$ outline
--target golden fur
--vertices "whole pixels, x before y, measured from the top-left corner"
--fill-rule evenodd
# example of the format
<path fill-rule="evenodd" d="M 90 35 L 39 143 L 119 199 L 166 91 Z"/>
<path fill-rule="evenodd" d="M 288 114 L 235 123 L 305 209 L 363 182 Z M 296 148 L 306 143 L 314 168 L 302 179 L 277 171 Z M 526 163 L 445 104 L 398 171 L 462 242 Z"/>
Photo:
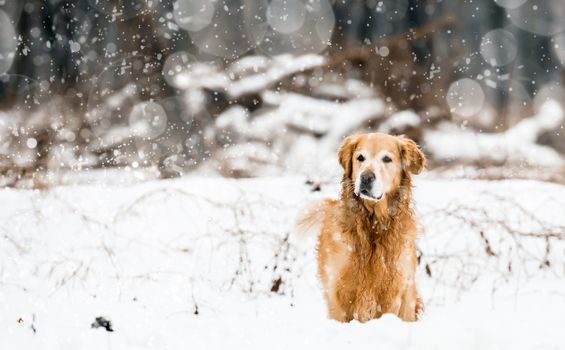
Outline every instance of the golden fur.
<path fill-rule="evenodd" d="M 344 322 L 355 320 L 363 322 L 379 317 L 385 313 L 392 313 L 406 321 L 416 321 L 424 307 L 415 286 L 416 254 L 416 226 L 411 206 L 412 192 L 411 174 L 418 174 L 424 166 L 425 158 L 414 142 L 402 136 L 394 136 L 378 133 L 348 136 L 338 150 L 338 158 L 344 170 L 340 199 L 317 202 L 301 213 L 298 223 L 299 231 L 318 229 L 318 272 L 321 280 L 330 318 Z M 368 169 L 380 177 L 384 194 L 381 200 L 372 200 L 354 193 L 355 182 L 360 172 Z M 357 159 L 358 154 L 364 154 L 367 161 Z M 379 160 L 384 155 L 390 157 L 386 163 Z"/>

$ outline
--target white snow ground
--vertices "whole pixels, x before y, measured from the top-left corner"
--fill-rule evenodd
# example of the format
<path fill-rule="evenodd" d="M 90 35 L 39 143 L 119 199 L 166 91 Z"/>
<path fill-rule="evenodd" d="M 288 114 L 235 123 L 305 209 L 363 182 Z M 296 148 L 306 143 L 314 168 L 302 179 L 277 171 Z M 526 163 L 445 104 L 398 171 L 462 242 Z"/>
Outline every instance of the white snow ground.
<path fill-rule="evenodd" d="M 422 255 L 417 279 L 427 309 L 421 322 L 407 324 L 390 315 L 365 323 L 341 324 L 327 319 L 315 268 L 313 241 L 297 242 L 291 232 L 293 219 L 299 207 L 317 197 L 338 195 L 338 183 L 322 184 L 322 192 L 312 192 L 301 178 L 275 178 L 240 180 L 189 178 L 166 180 L 126 185 L 79 185 L 55 187 L 45 191 L 0 189 L 0 324 L 0 349 L 214 349 L 218 348 L 273 349 L 306 348 L 361 349 L 563 349 L 565 345 L 565 243 L 557 238 L 543 239 L 529 236 L 544 233 L 564 236 L 565 186 L 529 181 L 480 182 L 482 181 L 417 179 L 415 200 L 422 233 L 419 244 Z M 99 315 L 111 320 L 114 332 L 90 326 Z M 278 292 L 271 291 L 279 278 Z"/>

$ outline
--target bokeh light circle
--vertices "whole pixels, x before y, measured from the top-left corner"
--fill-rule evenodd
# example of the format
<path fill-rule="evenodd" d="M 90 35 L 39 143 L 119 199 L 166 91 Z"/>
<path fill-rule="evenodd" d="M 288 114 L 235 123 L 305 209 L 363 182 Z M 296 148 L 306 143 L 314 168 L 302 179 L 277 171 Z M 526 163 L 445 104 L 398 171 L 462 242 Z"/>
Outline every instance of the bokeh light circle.
<path fill-rule="evenodd" d="M 123 138 L 135 135 L 117 135 L 111 131 L 116 126 L 130 128 L 129 118 L 134 107 L 142 101 L 160 100 L 168 87 L 162 78 L 162 63 L 152 57 L 139 55 L 116 60 L 107 66 L 103 70 L 93 81 L 86 108 L 86 119 L 95 137 L 99 138 L 102 144 L 107 145 L 118 142 Z"/>
<path fill-rule="evenodd" d="M 509 80 L 507 88 L 502 91 L 506 94 L 507 102 L 505 114 L 510 125 L 514 125 L 520 120 L 526 117 L 529 117 L 531 113 L 530 108 L 532 104 L 532 100 L 529 93 L 521 82 L 517 80 Z"/>
<path fill-rule="evenodd" d="M 0 0 L 0 10 L 4 12 L 17 24 L 20 19 L 20 15 L 22 11 L 24 5 L 24 1 L 8 0 Z"/>
<path fill-rule="evenodd" d="M 311 7 L 312 11 L 310 12 L 311 18 L 319 17 L 314 21 L 317 35 L 320 41 L 320 45 L 319 47 L 323 49 L 318 49 L 314 52 L 319 52 L 331 44 L 331 39 L 335 25 L 335 15 L 332 7 L 330 3 L 326 0 L 319 0 Z"/>
<path fill-rule="evenodd" d="M 165 61 L 162 72 L 164 78 L 169 85 L 176 88 L 186 87 L 182 84 L 179 85 L 178 78 L 179 74 L 185 73 L 191 70 L 193 64 L 197 62 L 196 58 L 192 55 L 184 51 L 180 51 L 169 55 Z"/>
<path fill-rule="evenodd" d="M 403 19 L 406 15 L 409 5 L 409 0 L 401 0 L 387 1 L 377 0 L 375 5 L 370 7 L 373 7 L 376 13 L 377 18 L 384 19 L 388 21 L 395 21 Z M 369 6 L 370 1 L 367 5 Z"/>
<path fill-rule="evenodd" d="M 330 44 L 335 24 L 335 15 L 332 7 L 328 0 L 311 0 L 306 3 L 304 22 L 296 31 L 289 33 L 284 33 L 269 27 L 265 33 L 261 33 L 262 38 L 255 35 L 256 42 L 259 42 L 258 48 L 263 54 L 270 55 L 277 55 L 289 53 L 296 55 L 310 53 L 320 53 L 326 49 Z"/>
<path fill-rule="evenodd" d="M 245 0 L 236 3 L 226 0 L 218 0 L 210 24 L 200 30 L 194 31 L 189 31 L 192 42 L 204 53 L 228 59 L 235 59 L 239 57 L 243 54 L 256 47 L 261 40 L 268 27 L 266 16 L 267 5 L 264 0 Z"/>
<path fill-rule="evenodd" d="M 542 106 L 547 102 L 551 100 L 558 102 L 563 108 L 565 111 L 565 87 L 559 82 L 551 82 L 544 85 L 536 94 L 534 98 L 533 105 L 535 112 L 539 112 Z"/>
<path fill-rule="evenodd" d="M 484 35 L 481 41 L 480 48 L 481 55 L 482 55 L 486 62 L 495 67 L 499 67 L 504 66 L 512 62 L 515 58 L 517 54 L 517 43 L 513 34 L 503 29 L 495 29 Z"/>
<path fill-rule="evenodd" d="M 17 48 L 17 43 L 15 30 L 10 18 L 3 10 L 0 10 L 0 75 L 7 73 L 10 69 L 14 60 Z"/>
<path fill-rule="evenodd" d="M 463 78 L 452 83 L 449 88 L 446 96 L 446 100 L 451 112 L 460 116 L 467 117 L 473 116 L 481 110 L 485 101 L 485 95 L 480 84 L 474 80 L 469 78 Z"/>
<path fill-rule="evenodd" d="M 304 23 L 306 16 L 306 11 L 305 4 L 300 0 L 273 0 L 270 4 L 267 11 L 267 19 L 270 26 L 275 30 L 283 34 L 289 34 L 295 32 L 301 28 Z"/>
<path fill-rule="evenodd" d="M 529 0 L 494 0 L 496 4 L 502 7 L 509 9 L 513 9 L 518 7 L 522 5 Z"/>
<path fill-rule="evenodd" d="M 506 9 L 509 18 L 514 25 L 526 31 L 537 34 L 547 36 L 556 34 L 565 30 L 565 8 L 563 0 L 529 0 L 520 6 L 512 9 Z"/>
<path fill-rule="evenodd" d="M 165 131 L 167 124 L 167 114 L 164 109 L 159 103 L 153 102 L 141 102 L 134 106 L 129 116 L 129 125 L 133 135 L 137 137 L 148 139 L 152 139 L 157 137 Z"/>
<path fill-rule="evenodd" d="M 88 13 L 80 13 L 76 16 L 80 19 L 77 24 L 73 33 L 73 42 L 77 43 L 82 56 L 90 61 L 95 62 L 104 58 L 111 58 L 111 54 L 104 44 L 107 40 L 108 31 L 104 28 L 102 28 L 102 24 L 90 18 Z"/>
<path fill-rule="evenodd" d="M 182 28 L 188 31 L 199 31 L 210 25 L 216 9 L 215 5 L 215 1 L 205 0 L 177 0 L 173 6 L 173 16 L 176 23 Z"/>
<path fill-rule="evenodd" d="M 565 66 L 565 32 L 561 32 L 563 33 L 558 34 L 553 37 L 551 41 L 552 43 L 552 50 L 554 54 L 557 58 L 562 66 Z"/>

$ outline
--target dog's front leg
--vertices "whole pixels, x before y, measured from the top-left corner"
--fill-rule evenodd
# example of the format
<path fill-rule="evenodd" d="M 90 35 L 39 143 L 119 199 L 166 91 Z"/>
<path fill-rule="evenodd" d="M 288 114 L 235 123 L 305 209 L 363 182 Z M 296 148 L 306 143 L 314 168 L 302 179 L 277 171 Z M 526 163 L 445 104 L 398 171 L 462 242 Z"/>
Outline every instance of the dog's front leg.
<path fill-rule="evenodd" d="M 398 313 L 398 317 L 405 321 L 412 322 L 417 320 L 420 312 L 423 308 L 423 304 L 421 299 L 418 295 L 414 284 L 405 291 L 402 297 L 402 301 Z"/>

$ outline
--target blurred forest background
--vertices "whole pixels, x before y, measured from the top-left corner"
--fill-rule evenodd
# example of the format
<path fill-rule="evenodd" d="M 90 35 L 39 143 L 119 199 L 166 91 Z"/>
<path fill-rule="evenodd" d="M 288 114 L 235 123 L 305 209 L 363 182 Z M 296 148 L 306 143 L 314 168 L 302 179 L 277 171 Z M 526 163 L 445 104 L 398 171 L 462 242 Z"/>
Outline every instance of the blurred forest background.
<path fill-rule="evenodd" d="M 532 177 L 563 182 L 565 143 L 563 124 L 565 45 L 565 3 L 561 0 L 250 0 L 0 0 L 0 170 L 2 186 L 40 186 L 54 182 L 63 174 L 102 168 L 146 169 L 157 177 L 174 177 L 191 172 L 236 177 L 287 174 L 323 174 L 335 160 L 333 154 L 343 136 L 358 129 L 407 134 L 417 140 L 430 159 L 431 170 L 475 177 Z"/>

